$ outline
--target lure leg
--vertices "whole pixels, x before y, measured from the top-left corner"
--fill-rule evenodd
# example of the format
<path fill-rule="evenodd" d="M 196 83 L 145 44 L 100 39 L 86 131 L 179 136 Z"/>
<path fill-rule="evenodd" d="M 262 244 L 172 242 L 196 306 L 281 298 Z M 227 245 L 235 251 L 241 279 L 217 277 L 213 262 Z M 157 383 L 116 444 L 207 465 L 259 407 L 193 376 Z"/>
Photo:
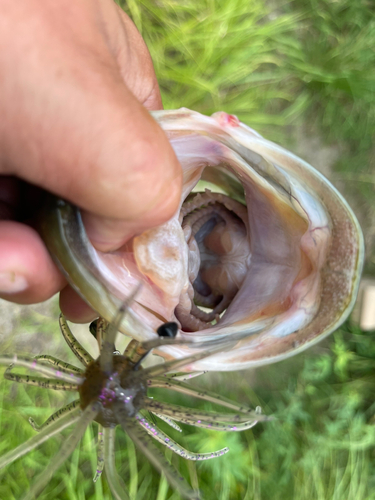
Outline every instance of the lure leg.
<path fill-rule="evenodd" d="M 103 471 L 105 461 L 104 458 L 104 443 L 103 432 L 103 428 L 99 423 L 98 429 L 98 433 L 97 454 L 97 467 L 95 475 L 93 479 L 95 483 L 100 477 Z"/>
<path fill-rule="evenodd" d="M 256 407 L 259 408 L 259 412 L 256 417 L 252 420 L 244 422 L 238 423 L 218 421 L 210 420 L 206 420 L 191 418 L 189 410 L 184 412 L 179 412 L 174 414 L 173 418 L 178 421 L 195 427 L 209 429 L 217 431 L 235 431 L 240 432 L 249 429 L 253 427 L 260 421 L 271 420 L 271 418 L 262 416 L 260 411 L 260 407 Z M 221 416 L 217 413 L 217 417 Z"/>
<path fill-rule="evenodd" d="M 51 415 L 43 424 L 39 425 L 29 416 L 29 422 L 35 431 L 39 432 L 43 430 L 52 423 L 56 422 L 68 414 L 79 408 L 79 403 L 80 403 L 79 399 L 76 400 L 61 408 Z"/>
<path fill-rule="evenodd" d="M 92 357 L 76 339 L 73 334 L 69 327 L 65 318 L 61 313 L 59 319 L 60 329 L 62 334 L 69 347 L 75 356 L 79 359 L 81 363 L 85 366 L 89 365 L 94 360 Z"/>
<path fill-rule="evenodd" d="M 142 285 L 139 283 L 130 296 L 123 302 L 116 315 L 112 323 L 105 329 L 100 358 L 100 366 L 102 371 L 107 374 L 111 374 L 113 367 L 113 353 L 115 350 L 115 340 L 122 320 L 126 311 L 133 300 L 138 293 Z"/>
<path fill-rule="evenodd" d="M 57 370 L 53 368 L 48 366 L 44 363 L 32 358 L 22 357 L 15 354 L 13 355 L 0 355 L 0 364 L 22 366 L 30 369 L 40 374 L 48 376 L 52 378 L 60 379 L 66 382 L 70 383 L 74 383 L 78 385 L 82 384 L 83 378 L 75 374 L 66 371 L 62 368 L 58 369 Z"/>
<path fill-rule="evenodd" d="M 180 494 L 184 498 L 190 500 L 199 500 L 199 496 L 188 486 L 184 480 L 170 464 L 166 459 L 164 455 L 153 443 L 151 439 L 146 432 L 138 424 L 137 420 L 133 418 L 129 418 L 124 409 L 121 401 L 115 403 L 114 408 L 114 412 L 117 420 L 124 430 L 134 442 L 139 449 L 153 465 L 158 470 L 163 473 L 168 481 Z"/>
<path fill-rule="evenodd" d="M 90 331 L 96 339 L 98 344 L 99 351 L 101 351 L 102 347 L 103 338 L 105 337 L 109 324 L 104 318 L 100 317 L 92 323 L 90 325 Z"/>
<path fill-rule="evenodd" d="M 208 372 L 206 371 L 202 371 L 198 372 L 187 373 L 180 375 L 176 373 L 177 374 L 173 374 L 167 375 L 172 378 L 176 381 L 181 381 L 183 382 L 202 375 Z"/>
<path fill-rule="evenodd" d="M 116 499 L 117 500 L 128 500 L 129 498 L 126 487 L 121 479 L 117 473 L 115 466 L 115 427 L 107 427 L 103 429 L 104 445 L 104 452 L 105 468 L 106 476 L 112 492 Z"/>
<path fill-rule="evenodd" d="M 12 373 L 14 366 L 12 365 L 4 372 L 4 378 L 11 381 L 19 383 L 41 387 L 55 390 L 74 391 L 78 390 L 78 384 L 70 384 L 64 381 L 53 379 L 49 379 L 41 377 L 37 377 L 32 375 L 28 375 L 16 373 Z"/>
<path fill-rule="evenodd" d="M 229 399 L 210 391 L 203 389 L 194 388 L 187 384 L 175 381 L 175 379 L 163 378 L 159 378 L 153 379 L 148 381 L 148 387 L 157 387 L 169 389 L 207 401 L 222 406 L 238 411 L 242 413 L 253 414 L 253 410 L 247 407 L 236 404 Z"/>
<path fill-rule="evenodd" d="M 0 469 L 31 451 L 56 434 L 60 432 L 80 419 L 81 410 L 77 408 L 76 410 L 72 412 L 46 427 L 37 434 L 24 443 L 1 457 L 0 458 Z"/>
<path fill-rule="evenodd" d="M 148 351 L 142 347 L 142 343 L 134 339 L 130 341 L 124 352 L 124 356 L 128 357 L 132 362 L 137 363 L 143 359 L 144 357 L 149 351 Z"/>
<path fill-rule="evenodd" d="M 210 429 L 211 430 L 227 432 L 232 431 L 239 432 L 250 429 L 255 426 L 258 422 L 258 420 L 255 420 L 237 424 L 231 423 L 222 423 L 206 421 L 203 420 L 197 421 L 191 419 L 180 417 L 182 418 L 178 418 L 179 421 L 188 425 L 200 428 Z"/>
<path fill-rule="evenodd" d="M 173 420 L 166 416 L 161 414 L 155 413 L 153 414 L 157 416 L 157 417 L 164 421 L 173 428 L 179 432 L 182 432 L 182 430 Z M 149 414 L 152 415 L 152 414 L 153 413 Z"/>
<path fill-rule="evenodd" d="M 32 500 L 38 498 L 39 493 L 43 490 L 54 473 L 71 454 L 80 440 L 87 428 L 89 424 L 93 421 L 99 410 L 100 405 L 99 403 L 95 403 L 89 405 L 82 413 L 74 429 L 67 439 L 63 443 L 60 450 L 53 458 L 47 467 L 37 479 L 25 496 L 23 500 Z"/>
<path fill-rule="evenodd" d="M 152 425 L 143 415 L 139 414 L 136 417 L 140 424 L 146 431 L 149 434 L 155 439 L 170 449 L 175 453 L 186 459 L 194 461 L 201 461 L 210 459 L 218 457 L 226 454 L 230 449 L 226 447 L 218 451 L 207 453 L 196 453 L 188 451 L 164 433 L 156 426 Z"/>
<path fill-rule="evenodd" d="M 250 419 L 255 420 L 262 420 L 262 416 L 254 411 L 246 414 L 224 414 L 201 410 L 192 409 L 181 406 L 168 403 L 161 403 L 152 399 L 146 399 L 144 403 L 145 409 L 155 413 L 159 413 L 181 422 L 180 418 L 185 418 L 196 421 L 203 420 L 208 420 L 214 422 L 233 422 L 237 423 L 246 422 Z"/>
<path fill-rule="evenodd" d="M 66 371 L 70 371 L 73 373 L 79 374 L 83 374 L 85 372 L 84 371 L 77 367 L 69 363 L 63 361 L 53 356 L 49 355 L 39 355 L 34 357 L 34 359 L 37 359 L 41 361 L 46 361 L 46 362 L 55 366 L 59 368 L 63 368 Z"/>
<path fill-rule="evenodd" d="M 171 371 L 175 371 L 182 367 L 186 367 L 195 362 L 209 357 L 233 346 L 240 340 L 247 338 L 250 334 L 247 332 L 240 332 L 237 334 L 233 334 L 214 341 L 195 343 L 187 343 L 197 349 L 202 349 L 201 351 L 179 359 L 175 359 L 162 364 L 146 368 L 140 372 L 137 372 L 137 377 L 140 377 L 144 379 L 157 377 L 157 376 L 166 374 Z M 145 342 L 143 344 L 144 348 L 155 347 L 158 341 L 164 341 L 159 345 L 167 345 L 183 343 L 177 339 L 156 339 L 156 340 Z"/>

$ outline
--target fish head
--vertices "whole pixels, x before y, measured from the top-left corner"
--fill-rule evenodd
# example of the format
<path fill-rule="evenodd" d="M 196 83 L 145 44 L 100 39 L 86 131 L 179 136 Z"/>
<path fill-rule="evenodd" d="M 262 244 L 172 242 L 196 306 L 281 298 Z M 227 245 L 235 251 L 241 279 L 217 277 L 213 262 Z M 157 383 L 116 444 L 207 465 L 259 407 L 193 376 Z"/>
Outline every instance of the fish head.
<path fill-rule="evenodd" d="M 224 343 L 222 352 L 187 366 L 186 371 L 207 370 L 224 371 L 248 368 L 278 361 L 302 351 L 333 332 L 348 316 L 355 301 L 363 262 L 363 236 L 356 218 L 345 200 L 323 175 L 292 153 L 265 139 L 234 116 L 220 111 L 209 117 L 186 109 L 154 112 L 154 116 L 167 135 L 183 170 L 183 188 L 179 209 L 170 220 L 135 237 L 116 252 L 104 253 L 96 250 L 87 238 L 78 209 L 59 200 L 45 219 L 43 233 L 50 251 L 74 288 L 99 315 L 110 321 L 123 301 L 140 282 L 142 287 L 120 326 L 122 332 L 140 341 L 152 339 L 161 323 L 173 321 L 178 323 L 180 344 L 161 347 L 157 353 L 167 359 L 188 356 L 195 341 L 201 346 L 215 341 Z M 228 349 L 228 341 L 231 337 L 235 340 Z"/>

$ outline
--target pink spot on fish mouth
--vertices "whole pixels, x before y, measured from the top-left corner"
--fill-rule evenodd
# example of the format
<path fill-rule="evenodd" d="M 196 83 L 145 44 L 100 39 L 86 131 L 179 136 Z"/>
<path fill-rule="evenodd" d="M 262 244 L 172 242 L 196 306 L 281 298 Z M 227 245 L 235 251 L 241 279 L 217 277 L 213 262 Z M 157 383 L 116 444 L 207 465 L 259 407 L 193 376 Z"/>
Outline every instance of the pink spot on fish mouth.
<path fill-rule="evenodd" d="M 214 114 L 214 117 L 221 127 L 228 127 L 226 126 L 233 127 L 238 127 L 240 126 L 240 122 L 237 116 L 223 112 L 219 112 Z"/>

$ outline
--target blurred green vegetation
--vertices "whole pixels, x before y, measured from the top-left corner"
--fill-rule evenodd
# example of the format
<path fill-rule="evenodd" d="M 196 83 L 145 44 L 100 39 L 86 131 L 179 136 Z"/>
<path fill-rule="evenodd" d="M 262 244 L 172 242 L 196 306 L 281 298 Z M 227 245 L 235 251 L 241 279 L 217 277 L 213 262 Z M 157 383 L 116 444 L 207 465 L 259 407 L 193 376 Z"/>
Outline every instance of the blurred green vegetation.
<path fill-rule="evenodd" d="M 229 374 L 221 373 L 206 375 L 191 382 L 193 386 L 202 386 L 253 406 L 261 405 L 264 412 L 274 416 L 274 420 L 259 424 L 252 429 L 241 433 L 214 432 L 182 425 L 182 435 L 159 420 L 158 425 L 173 438 L 192 451 L 209 452 L 229 446 L 229 453 L 217 459 L 200 463 L 189 462 L 166 451 L 167 456 L 193 486 L 199 487 L 205 500 L 282 500 L 286 499 L 305 500 L 369 500 L 375 498 L 374 414 L 375 404 L 375 332 L 365 334 L 348 321 L 331 339 L 310 352 L 268 367 Z M 76 398 L 76 394 L 50 391 L 1 380 L 0 387 L 0 454 L 16 447 L 35 433 L 26 420 L 31 416 L 41 423 L 56 409 Z M 66 464 L 53 477 L 40 499 L 79 500 L 112 500 L 105 477 L 94 485 L 92 478 L 96 469 L 96 452 L 95 443 L 97 428 L 94 424 Z M 166 482 L 135 449 L 133 443 L 122 431 L 118 429 L 116 461 L 118 469 L 135 500 L 180 500 L 180 496 L 169 488 Z M 58 452 L 68 430 L 48 441 L 36 450 L 8 466 L 0 478 L 0 499 L 19 500 L 37 474 L 47 467 L 52 456 Z M 31 313 L 28 319 L 40 335 L 56 335 L 54 354 L 74 363 L 75 359 L 58 335 L 56 321 Z M 214 410 L 214 406 L 179 394 L 154 389 L 152 395 L 162 400 L 184 405 Z"/>
<path fill-rule="evenodd" d="M 284 127 L 295 122 L 302 115 L 315 122 L 319 130 L 332 139 L 346 139 L 354 148 L 371 145 L 375 129 L 375 114 L 374 105 L 375 76 L 372 70 L 375 63 L 374 43 L 375 35 L 375 4 L 365 0 L 305 0 L 264 2 L 260 0 L 195 1 L 164 0 L 157 2 L 146 0 L 136 1 L 120 2 L 132 17 L 147 43 L 152 55 L 166 108 L 172 109 L 184 106 L 209 114 L 221 109 L 238 115 L 240 119 L 252 126 L 269 131 L 269 126 Z M 284 134 L 278 129 L 274 134 Z"/>
<path fill-rule="evenodd" d="M 375 75 L 375 6 L 372 0 L 298 0 L 294 1 L 230 0 L 129 0 L 124 7 L 140 29 L 151 51 L 166 108 L 188 107 L 209 114 L 221 109 L 233 113 L 268 137 L 293 148 L 295 144 L 295 128 L 302 127 L 309 133 L 318 135 L 325 144 L 337 146 L 342 154 L 333 171 L 333 177 L 341 179 L 360 214 L 375 217 L 374 185 Z M 182 435 L 160 424 L 174 438 L 192 451 L 208 451 L 230 446 L 230 453 L 216 460 L 196 464 L 167 455 L 194 487 L 198 485 L 205 500 L 366 500 L 375 499 L 374 415 L 375 377 L 375 334 L 361 332 L 349 322 L 327 342 L 310 353 L 252 372 L 213 374 L 193 384 L 207 385 L 218 392 L 254 406 L 261 405 L 265 413 L 275 415 L 276 419 L 242 433 L 215 433 L 184 426 Z M 34 433 L 27 421 L 28 415 L 40 422 L 75 396 L 11 383 L 0 379 L 0 455 L 23 442 Z M 92 479 L 96 466 L 94 424 L 72 456 L 53 478 L 40 499 L 79 500 L 112 499 L 105 479 L 94 484 Z M 135 500 L 176 500 L 180 498 L 136 451 L 130 439 L 119 431 L 116 457 L 118 469 Z M 34 477 L 46 467 L 66 436 L 65 432 L 45 443 L 38 450 L 11 464 L 0 477 L 0 499 L 19 500 Z M 58 322 L 29 313 L 18 326 L 18 331 L 54 336 L 55 352 L 47 352 L 74 363 L 71 353 L 59 343 Z M 375 253 L 370 244 L 366 266 L 368 273 L 375 270 Z M 173 395 L 173 401 L 179 404 L 193 404 L 191 399 Z M 194 406 L 208 408 L 207 404 L 194 401 Z M 12 352 L 10 341 L 2 350 Z"/>

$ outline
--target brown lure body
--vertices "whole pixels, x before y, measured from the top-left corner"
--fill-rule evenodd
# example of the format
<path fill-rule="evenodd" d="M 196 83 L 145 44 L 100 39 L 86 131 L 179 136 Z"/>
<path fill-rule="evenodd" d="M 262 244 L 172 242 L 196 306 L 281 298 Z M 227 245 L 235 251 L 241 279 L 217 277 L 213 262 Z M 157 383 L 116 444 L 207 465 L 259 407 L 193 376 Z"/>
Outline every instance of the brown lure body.
<path fill-rule="evenodd" d="M 116 394 L 111 387 L 111 383 L 113 384 L 112 376 L 106 374 L 101 370 L 99 358 L 88 365 L 84 374 L 84 382 L 79 386 L 78 390 L 80 398 L 80 406 L 83 411 L 93 400 L 99 399 L 102 403 L 102 408 L 94 420 L 104 427 L 112 427 L 118 425 L 113 412 L 112 406 L 116 400 Z M 135 387 L 130 375 L 134 368 L 135 364 L 126 357 L 121 355 L 113 355 L 113 368 L 121 388 L 132 393 L 132 404 L 134 414 L 141 410 L 143 401 L 147 394 L 147 389 L 146 384 L 140 383 Z"/>

